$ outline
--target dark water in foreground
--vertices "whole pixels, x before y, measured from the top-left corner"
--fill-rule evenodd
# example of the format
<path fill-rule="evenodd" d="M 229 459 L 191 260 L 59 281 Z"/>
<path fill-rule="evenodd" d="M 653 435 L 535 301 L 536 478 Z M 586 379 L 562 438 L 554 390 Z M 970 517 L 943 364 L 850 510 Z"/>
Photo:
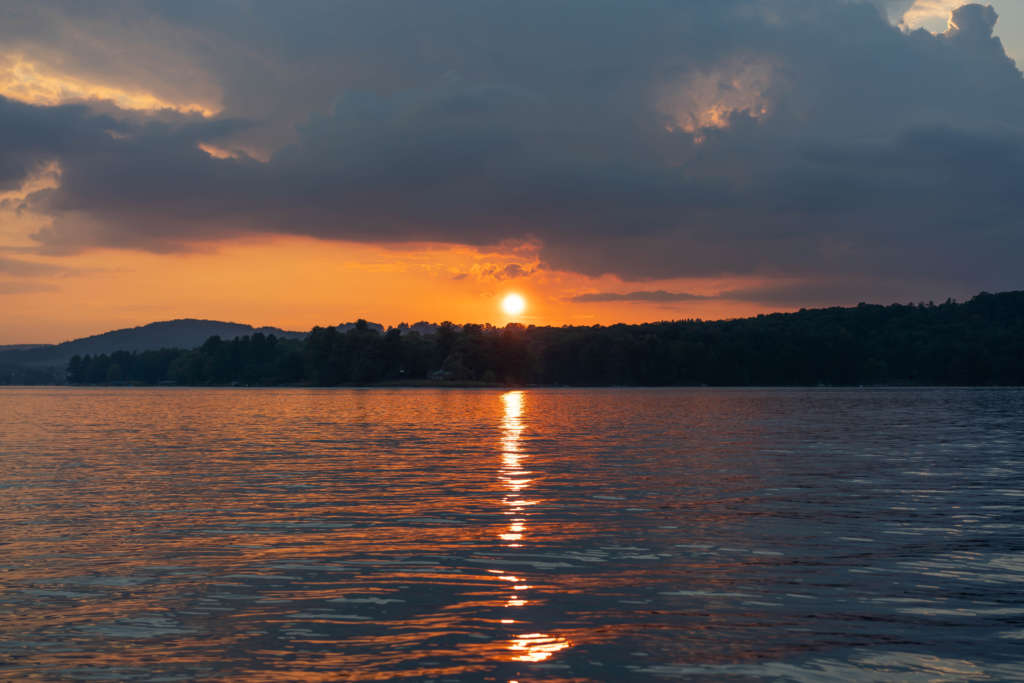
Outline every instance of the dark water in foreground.
<path fill-rule="evenodd" d="M 440 390 L 32 389 L 0 389 L 0 679 L 228 679 L 649 680 L 658 678 L 959 681 L 1024 679 L 1024 390 L 1014 390 Z"/>

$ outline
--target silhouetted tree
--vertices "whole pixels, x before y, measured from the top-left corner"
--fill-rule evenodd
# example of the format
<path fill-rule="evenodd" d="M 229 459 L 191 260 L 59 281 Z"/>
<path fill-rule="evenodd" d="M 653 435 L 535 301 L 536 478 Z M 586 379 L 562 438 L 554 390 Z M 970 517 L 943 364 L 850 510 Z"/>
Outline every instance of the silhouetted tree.
<path fill-rule="evenodd" d="M 301 384 L 327 386 L 395 380 L 424 380 L 441 368 L 449 379 L 517 384 L 617 385 L 786 385 L 917 384 L 1024 385 L 1024 291 L 999 294 L 983 293 L 965 303 L 919 304 L 818 309 L 724 321 L 686 320 L 635 325 L 576 327 L 490 326 L 441 324 L 433 334 L 422 335 L 406 326 L 381 334 L 362 319 L 344 334 L 334 327 L 315 327 L 304 340 L 286 340 L 258 333 L 226 341 L 213 336 L 198 348 L 74 356 L 67 365 L 66 381 L 77 384 L 106 382 L 203 384 Z M 2 378 L 30 377 L 7 372 Z"/>

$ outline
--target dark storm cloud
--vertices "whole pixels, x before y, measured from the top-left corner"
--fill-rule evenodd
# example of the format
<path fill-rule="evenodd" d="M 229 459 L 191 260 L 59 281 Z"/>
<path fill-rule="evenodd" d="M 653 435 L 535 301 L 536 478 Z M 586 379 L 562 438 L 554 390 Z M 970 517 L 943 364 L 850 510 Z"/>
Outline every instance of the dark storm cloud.
<path fill-rule="evenodd" d="M 93 74 L 105 73 L 127 88 L 153 72 L 153 92 L 187 101 L 217 90 L 225 111 L 212 118 L 163 113 L 160 120 L 81 107 L 33 107 L 0 101 L 0 187 L 14 187 L 42 165 L 57 160 L 62 170 L 60 187 L 30 196 L 27 205 L 54 218 L 36 237 L 51 252 L 106 244 L 164 250 L 259 230 L 368 241 L 432 240 L 482 245 L 523 237 L 540 240 L 545 265 L 591 274 L 612 273 L 631 279 L 733 274 L 872 279 L 995 289 L 1020 286 L 1024 168 L 1024 81 L 992 34 L 995 13 L 982 5 L 960 8 L 947 35 L 898 31 L 883 15 L 907 9 L 898 2 L 829 0 L 720 0 L 716 2 L 467 2 L 359 2 L 292 5 L 213 3 L 133 3 L 85 13 L 79 6 L 22 11 L 18 39 L 27 54 L 47 54 L 40 46 L 76 20 L 96 37 L 130 45 L 142 58 L 123 68 L 88 40 L 67 46 Z M 197 149 L 200 143 L 257 148 L 263 141 L 275 149 L 266 164 L 250 158 L 216 159 Z M 141 68 L 158 57 L 179 61 L 195 78 L 163 77 L 168 67 Z M 124 14 L 115 35 L 103 19 L 118 10 Z M 142 26 L 159 29 L 148 48 Z M 180 39 L 180 55 L 167 46 Z"/>

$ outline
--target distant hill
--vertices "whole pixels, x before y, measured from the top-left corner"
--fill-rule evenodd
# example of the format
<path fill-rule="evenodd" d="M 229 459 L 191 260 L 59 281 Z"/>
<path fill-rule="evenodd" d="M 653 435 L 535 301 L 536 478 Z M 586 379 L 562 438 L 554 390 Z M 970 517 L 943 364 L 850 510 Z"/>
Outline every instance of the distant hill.
<path fill-rule="evenodd" d="M 289 331 L 268 326 L 258 328 L 245 324 L 189 318 L 149 323 L 141 326 L 116 330 L 56 344 L 19 344 L 0 346 L 0 383 L 24 383 L 29 384 L 62 382 L 68 361 L 75 355 L 97 355 L 121 350 L 138 352 L 166 348 L 191 349 L 200 346 L 211 336 L 218 336 L 225 340 L 260 333 L 288 339 L 304 339 L 308 332 Z M 345 332 L 356 327 L 356 321 L 337 324 L 339 332 Z M 369 321 L 368 327 L 381 333 L 385 331 L 384 326 Z M 429 324 L 417 323 L 422 327 Z"/>
<path fill-rule="evenodd" d="M 306 332 L 288 331 L 273 327 L 256 328 L 250 325 L 199 319 L 181 319 L 151 323 L 138 327 L 122 329 L 52 345 L 14 345 L 0 348 L 0 383 L 8 382 L 17 383 L 23 382 L 34 383 L 51 377 L 61 382 L 68 360 L 75 355 L 110 353 L 119 350 L 138 351 L 155 350 L 163 348 L 196 348 L 213 335 L 228 339 L 258 333 L 284 338 L 299 339 L 306 337 Z"/>

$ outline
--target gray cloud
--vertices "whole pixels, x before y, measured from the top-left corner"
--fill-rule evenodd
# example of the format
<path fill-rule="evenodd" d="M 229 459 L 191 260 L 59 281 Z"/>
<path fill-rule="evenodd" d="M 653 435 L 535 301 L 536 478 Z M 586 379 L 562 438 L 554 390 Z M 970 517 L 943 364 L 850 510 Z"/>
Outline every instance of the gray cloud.
<path fill-rule="evenodd" d="M 500 281 L 525 277 L 536 271 L 537 267 L 525 266 L 515 263 L 503 265 L 492 263 L 479 263 L 473 266 L 472 272 L 464 272 L 454 275 L 453 279 L 458 280 L 462 280 L 472 275 L 479 278 Z"/>
<path fill-rule="evenodd" d="M 571 302 L 582 303 L 629 302 L 665 303 L 712 299 L 717 297 L 711 297 L 682 292 L 676 293 L 660 290 L 651 291 L 636 291 L 628 293 L 609 293 L 611 292 L 581 294 L 570 298 Z"/>
<path fill-rule="evenodd" d="M 992 36 L 998 17 L 992 5 L 974 4 L 963 5 L 952 12 L 949 30 L 945 33 L 948 37 L 993 44 L 996 39 Z"/>
<path fill-rule="evenodd" d="M 630 302 L 637 303 L 673 303 L 699 301 L 736 301 L 782 307 L 808 306 L 853 305 L 861 302 L 882 303 L 917 301 L 913 288 L 900 281 L 878 281 L 862 277 L 852 276 L 836 280 L 820 279 L 774 283 L 722 291 L 712 295 L 700 295 L 684 292 L 671 292 L 663 290 L 643 290 L 626 293 L 601 292 L 584 294 L 571 297 L 569 301 L 580 303 Z M 931 298 L 944 299 L 943 289 L 948 283 L 935 281 L 927 283 Z"/>
<path fill-rule="evenodd" d="M 58 275 L 65 275 L 70 274 L 74 271 L 65 267 L 58 265 L 23 260 L 0 256 L 0 274 L 18 277 L 44 277 Z"/>
<path fill-rule="evenodd" d="M 589 274 L 613 273 L 627 279 L 744 274 L 831 278 L 965 289 L 1005 289 L 1022 285 L 1017 255 L 1023 251 L 1024 81 L 992 34 L 995 13 L 981 5 L 960 8 L 947 35 L 898 31 L 877 8 L 902 13 L 902 4 L 827 0 L 741 0 L 611 3 L 458 1 L 437 4 L 362 2 L 311 4 L 300 10 L 261 3 L 242 13 L 233 3 L 113 3 L 97 11 L 28 4 L 15 27 L 21 49 L 42 59 L 64 51 L 91 74 L 187 100 L 217 92 L 225 111 L 212 119 L 166 112 L 153 117 L 85 106 L 35 107 L 0 100 L 0 188 L 14 188 L 43 163 L 60 162 L 61 186 L 29 197 L 27 205 L 54 218 L 37 236 L 42 248 L 55 252 L 105 245 L 167 250 L 259 231 L 380 242 L 428 240 L 486 246 L 525 236 L 539 240 L 546 265 Z M 212 158 L 196 147 L 200 142 L 273 148 L 269 161 Z M 139 61 L 117 65 L 102 41 L 139 51 Z M 124 13 L 114 34 L 104 16 Z M 161 59 L 194 75 L 180 78 Z"/>
<path fill-rule="evenodd" d="M 494 275 L 499 280 L 503 280 L 519 278 L 529 275 L 532 271 L 525 268 L 518 264 L 509 264 L 504 267 L 497 270 Z"/>
<path fill-rule="evenodd" d="M 821 280 L 772 284 L 725 291 L 718 294 L 717 299 L 762 304 L 775 307 L 820 306 L 848 306 L 863 302 L 881 304 L 916 301 L 920 298 L 914 294 L 914 288 L 901 281 L 879 282 L 864 278 L 851 277 L 838 280 Z M 929 282 L 926 288 L 930 293 L 929 298 L 943 299 L 944 288 L 949 284 L 940 282 Z"/>

